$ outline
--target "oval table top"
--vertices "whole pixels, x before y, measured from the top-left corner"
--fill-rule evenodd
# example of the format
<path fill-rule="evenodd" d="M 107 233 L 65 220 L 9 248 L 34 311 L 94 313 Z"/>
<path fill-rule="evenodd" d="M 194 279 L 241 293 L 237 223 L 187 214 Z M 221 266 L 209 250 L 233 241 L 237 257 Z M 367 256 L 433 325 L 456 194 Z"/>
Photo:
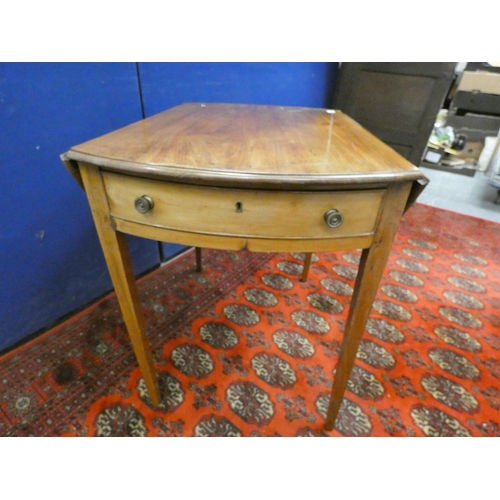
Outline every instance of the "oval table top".
<path fill-rule="evenodd" d="M 322 190 L 370 187 L 375 187 L 395 182 L 414 181 L 425 179 L 424 175 L 413 165 L 341 111 L 313 108 L 258 105 L 205 103 L 186 103 L 71 148 L 66 154 L 66 159 L 94 164 L 108 170 L 137 176 L 204 185 L 228 186 L 245 188 Z"/>

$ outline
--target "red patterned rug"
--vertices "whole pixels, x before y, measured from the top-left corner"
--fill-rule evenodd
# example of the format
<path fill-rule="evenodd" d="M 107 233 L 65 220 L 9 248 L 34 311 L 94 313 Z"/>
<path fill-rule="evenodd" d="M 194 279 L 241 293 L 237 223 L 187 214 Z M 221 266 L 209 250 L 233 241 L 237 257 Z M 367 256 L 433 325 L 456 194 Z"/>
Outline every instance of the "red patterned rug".
<path fill-rule="evenodd" d="M 328 253 L 315 255 L 307 284 L 300 281 L 303 255 L 238 253 L 204 250 L 204 272 L 196 273 L 192 251 L 141 279 L 139 285 L 160 382 L 166 394 L 159 408 L 152 408 L 142 380 L 113 294 L 33 341 L 0 358 L 0 436 L 484 436 L 500 436 L 500 225 L 418 204 L 403 218 L 361 346 L 334 432 L 323 431 L 330 388 L 359 259 L 359 252 Z"/>

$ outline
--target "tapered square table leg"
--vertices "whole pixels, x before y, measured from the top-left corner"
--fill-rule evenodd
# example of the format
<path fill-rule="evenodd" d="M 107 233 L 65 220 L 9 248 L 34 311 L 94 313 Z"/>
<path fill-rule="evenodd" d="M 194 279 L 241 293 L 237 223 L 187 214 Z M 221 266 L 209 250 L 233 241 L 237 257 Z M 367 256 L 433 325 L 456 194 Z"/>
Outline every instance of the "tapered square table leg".
<path fill-rule="evenodd" d="M 334 426 L 355 360 L 358 349 L 373 302 L 389 255 L 399 222 L 407 201 L 410 185 L 403 184 L 390 186 L 385 195 L 372 245 L 362 251 L 357 277 L 345 329 L 344 336 L 336 371 L 325 425 L 325 429 L 331 431 Z"/>
<path fill-rule="evenodd" d="M 311 262 L 312 256 L 312 254 L 313 253 L 309 252 L 305 254 L 302 274 L 301 279 L 302 282 L 306 282 L 307 280 Z"/>
<path fill-rule="evenodd" d="M 202 267 L 202 249 L 199 247 L 195 247 L 196 265 L 196 270 L 197 272 L 201 272 L 203 268 Z"/>
<path fill-rule="evenodd" d="M 124 234 L 117 231 L 113 228 L 110 220 L 106 194 L 101 175 L 96 167 L 86 164 L 80 164 L 80 170 L 97 231 L 128 333 L 130 337 L 136 357 L 153 405 L 157 406 L 160 401 L 160 394 L 152 355 L 145 331 L 146 331 L 145 322 L 139 298 L 132 265 Z"/>

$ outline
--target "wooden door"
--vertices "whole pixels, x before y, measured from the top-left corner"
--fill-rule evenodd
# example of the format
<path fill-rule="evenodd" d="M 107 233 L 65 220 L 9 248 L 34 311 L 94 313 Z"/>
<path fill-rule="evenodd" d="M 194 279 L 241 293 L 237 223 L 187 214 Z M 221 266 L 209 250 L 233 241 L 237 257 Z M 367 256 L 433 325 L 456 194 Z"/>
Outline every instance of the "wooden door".
<path fill-rule="evenodd" d="M 423 154 L 437 115 L 449 91 L 454 79 L 454 71 L 456 63 L 342 63 L 339 77 L 335 90 L 333 107 L 346 113 L 418 167 Z"/>

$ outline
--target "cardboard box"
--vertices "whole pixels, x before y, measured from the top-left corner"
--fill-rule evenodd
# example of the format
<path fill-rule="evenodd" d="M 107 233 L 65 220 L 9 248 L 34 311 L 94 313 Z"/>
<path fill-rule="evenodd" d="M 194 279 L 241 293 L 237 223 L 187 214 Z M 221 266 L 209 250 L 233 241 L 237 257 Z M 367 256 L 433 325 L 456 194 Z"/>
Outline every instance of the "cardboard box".
<path fill-rule="evenodd" d="M 457 87 L 457 91 L 464 92 L 470 92 L 500 95 L 500 73 L 494 73 L 486 71 L 477 71 L 473 72 L 469 71 L 464 71 L 461 79 Z"/>
<path fill-rule="evenodd" d="M 484 141 L 467 141 L 464 148 L 457 156 L 458 158 L 476 162 L 479 158 L 484 147 Z"/>

